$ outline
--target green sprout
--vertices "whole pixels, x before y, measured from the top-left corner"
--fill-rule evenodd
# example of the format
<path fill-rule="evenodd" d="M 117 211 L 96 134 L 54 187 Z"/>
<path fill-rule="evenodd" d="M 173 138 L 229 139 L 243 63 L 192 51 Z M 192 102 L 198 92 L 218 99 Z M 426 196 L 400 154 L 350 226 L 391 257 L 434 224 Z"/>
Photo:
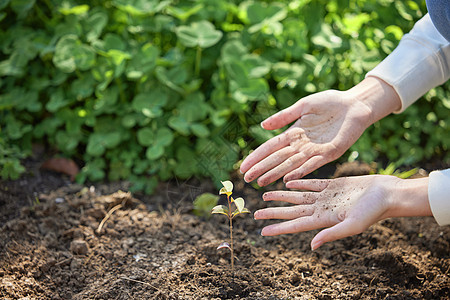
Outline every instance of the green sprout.
<path fill-rule="evenodd" d="M 212 209 L 211 214 L 222 214 L 228 217 L 229 221 L 230 239 L 230 243 L 224 242 L 218 246 L 217 250 L 224 248 L 228 248 L 231 253 L 231 265 L 233 275 L 234 273 L 234 257 L 233 234 L 233 224 L 232 222 L 233 218 L 242 213 L 251 213 L 245 206 L 245 200 L 241 197 L 235 199 L 231 197 L 233 188 L 233 183 L 230 181 L 225 181 L 220 183 L 224 186 L 219 190 L 219 195 L 225 194 L 227 197 L 228 206 L 222 205 L 217 205 Z M 233 212 L 232 206 L 233 202 L 236 208 Z"/>

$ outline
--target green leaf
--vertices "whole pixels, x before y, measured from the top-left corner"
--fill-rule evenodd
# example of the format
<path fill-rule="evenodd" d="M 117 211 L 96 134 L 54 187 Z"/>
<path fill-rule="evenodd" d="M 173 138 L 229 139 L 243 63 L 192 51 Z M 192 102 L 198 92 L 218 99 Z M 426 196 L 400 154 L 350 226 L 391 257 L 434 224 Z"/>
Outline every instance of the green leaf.
<path fill-rule="evenodd" d="M 152 15 L 160 11 L 169 5 L 172 2 L 168 0 L 165 1 L 155 0 L 113 0 L 111 3 L 120 9 L 132 15 L 140 16 L 147 15 Z"/>
<path fill-rule="evenodd" d="M 196 4 L 198 5 L 184 7 L 172 6 L 167 7 L 167 13 L 175 17 L 183 22 L 186 22 L 188 18 L 202 10 L 205 6 L 202 4 Z"/>
<path fill-rule="evenodd" d="M 230 181 L 221 181 L 221 182 L 223 186 L 219 192 L 219 194 L 227 194 L 228 196 L 232 193 L 233 189 L 233 183 Z"/>
<path fill-rule="evenodd" d="M 160 145 L 154 145 L 150 147 L 149 147 L 146 152 L 146 157 L 150 160 L 155 160 L 161 157 L 164 153 L 164 147 Z"/>
<path fill-rule="evenodd" d="M 181 26 L 177 27 L 176 32 L 177 36 L 182 44 L 187 47 L 194 47 L 207 48 L 212 46 L 219 42 L 223 35 L 221 31 L 216 30 L 213 24 L 208 21 L 203 20 L 203 21 L 191 23 L 189 26 Z"/>
<path fill-rule="evenodd" d="M 172 143 L 173 139 L 173 134 L 171 130 L 167 128 L 159 128 L 156 134 L 155 142 L 155 146 L 156 145 L 164 147 L 168 146 Z"/>
<path fill-rule="evenodd" d="M 122 120 L 121 124 L 126 128 L 131 128 L 135 126 L 136 124 L 136 115 L 134 114 L 127 114 L 122 117 Z"/>
<path fill-rule="evenodd" d="M 153 144 L 154 140 L 154 131 L 150 128 L 146 128 L 148 127 L 140 129 L 137 133 L 137 138 L 140 145 L 145 146 L 149 146 Z"/>
<path fill-rule="evenodd" d="M 142 93 L 136 95 L 132 102 L 132 106 L 135 111 L 141 113 L 147 117 L 152 118 L 160 117 L 163 113 L 162 107 L 167 103 L 168 98 L 168 94 L 163 92 L 159 89 L 155 89 L 147 93 Z"/>
<path fill-rule="evenodd" d="M 66 133 L 68 132 L 62 131 L 58 131 L 56 134 L 55 138 L 59 149 L 66 152 L 69 152 L 73 150 L 78 146 L 79 140 L 78 136 L 76 135 Z"/>
<path fill-rule="evenodd" d="M 129 79 L 137 79 L 143 76 L 148 74 L 156 66 L 156 62 L 159 55 L 159 49 L 150 44 L 145 44 L 139 51 L 139 52 L 132 57 L 127 66 L 126 74 Z"/>
<path fill-rule="evenodd" d="M 155 74 L 159 81 L 163 84 L 175 91 L 181 94 L 184 94 L 185 90 L 178 85 L 178 84 L 184 82 L 187 78 L 187 73 L 186 69 L 181 66 L 173 68 L 170 72 L 166 68 L 159 66 L 155 68 Z"/>
<path fill-rule="evenodd" d="M 60 12 L 65 15 L 71 15 L 69 14 L 79 15 L 83 14 L 89 11 L 89 5 L 83 4 L 85 5 L 79 5 L 71 7 L 69 7 L 65 5 L 59 9 L 59 13 Z M 67 3 L 66 1 L 65 3 Z"/>
<path fill-rule="evenodd" d="M 113 49 L 111 49 L 106 52 L 107 56 L 110 57 L 113 61 L 115 65 L 120 65 L 124 60 L 128 60 L 131 59 L 131 55 L 129 53 L 121 51 L 122 50 Z"/>
<path fill-rule="evenodd" d="M 248 101 L 259 100 L 259 101 L 267 99 L 269 91 L 269 87 L 266 79 L 252 79 L 242 82 L 230 81 L 230 89 L 232 92 L 233 97 L 237 102 L 244 103 Z"/>
<path fill-rule="evenodd" d="M 330 25 L 325 23 L 323 23 L 320 32 L 312 37 L 312 42 L 316 45 L 321 46 L 327 49 L 329 49 L 338 48 L 342 46 L 342 39 L 334 34 Z"/>
<path fill-rule="evenodd" d="M 205 101 L 203 93 L 196 92 L 196 93 L 189 95 L 187 99 L 182 102 L 178 105 L 178 109 L 181 117 L 183 117 L 188 123 L 192 123 L 198 121 L 202 121 L 206 118 L 209 109 L 209 105 Z"/>
<path fill-rule="evenodd" d="M 72 100 L 67 99 L 62 88 L 60 88 L 50 96 L 50 100 L 49 101 L 46 105 L 46 109 L 50 112 L 55 112 L 69 104 Z"/>
<path fill-rule="evenodd" d="M 104 11 L 96 11 L 89 16 L 85 23 L 85 30 L 87 31 L 86 36 L 88 42 L 92 42 L 98 39 L 108 22 L 108 16 L 106 12 Z"/>
<path fill-rule="evenodd" d="M 99 156 L 103 154 L 106 149 L 110 149 L 115 147 L 119 144 L 121 140 L 121 136 L 120 132 L 116 132 L 97 132 L 90 135 L 89 138 L 87 148 L 87 153 L 93 156 Z"/>
<path fill-rule="evenodd" d="M 237 215 L 241 214 L 242 213 L 251 213 L 250 210 L 246 209 L 248 208 L 243 208 L 242 211 L 239 211 L 237 208 L 232 214 L 232 218 L 233 218 Z"/>
<path fill-rule="evenodd" d="M 234 39 L 229 41 L 225 43 L 221 50 L 221 56 L 224 62 L 227 63 L 231 61 L 238 61 L 244 56 L 248 54 L 248 49 L 243 45 L 242 40 L 238 39 Z"/>
<path fill-rule="evenodd" d="M 235 204 L 240 214 L 242 212 L 245 206 L 245 202 L 243 198 L 241 197 L 234 199 L 234 201 L 233 201 Z"/>
<path fill-rule="evenodd" d="M 219 199 L 219 196 L 211 194 L 212 193 L 203 193 L 195 198 L 194 203 L 194 209 L 193 211 L 195 215 L 204 217 L 209 218 L 211 212 L 214 207 L 216 206 Z"/>
<path fill-rule="evenodd" d="M 95 63 L 95 53 L 92 48 L 88 46 L 81 43 L 75 35 L 66 35 L 61 38 L 58 42 L 55 47 L 55 54 L 53 58 L 54 65 L 66 73 L 70 73 L 78 69 L 83 70 L 87 70 L 92 67 Z"/>
<path fill-rule="evenodd" d="M 0 10 L 5 8 L 9 4 L 10 0 L 0 0 Z"/>
<path fill-rule="evenodd" d="M 169 126 L 178 132 L 183 135 L 189 135 L 190 131 L 189 128 L 189 124 L 183 117 L 179 116 L 173 116 L 169 118 L 168 123 Z"/>
<path fill-rule="evenodd" d="M 10 4 L 13 11 L 20 15 L 23 15 L 27 13 L 35 4 L 35 0 L 11 0 Z"/>
<path fill-rule="evenodd" d="M 216 206 L 212 209 L 211 214 L 223 214 L 227 216 L 228 216 L 228 208 L 226 206 L 222 205 L 218 205 Z"/>
<path fill-rule="evenodd" d="M 269 4 L 261 2 L 252 2 L 247 8 L 245 21 L 251 24 L 257 24 L 263 22 L 271 22 L 280 21 L 287 17 L 287 11 L 284 5 L 280 3 L 271 3 Z"/>
<path fill-rule="evenodd" d="M 199 137 L 204 138 L 209 136 L 210 132 L 207 126 L 203 124 L 199 123 L 195 123 L 190 126 L 192 133 Z"/>
<path fill-rule="evenodd" d="M 26 171 L 25 167 L 20 164 L 20 160 L 11 158 L 9 158 L 3 161 L 0 161 L 0 175 L 3 180 L 12 179 L 10 180 L 15 180 L 19 179 L 21 174 L 22 174 Z"/>

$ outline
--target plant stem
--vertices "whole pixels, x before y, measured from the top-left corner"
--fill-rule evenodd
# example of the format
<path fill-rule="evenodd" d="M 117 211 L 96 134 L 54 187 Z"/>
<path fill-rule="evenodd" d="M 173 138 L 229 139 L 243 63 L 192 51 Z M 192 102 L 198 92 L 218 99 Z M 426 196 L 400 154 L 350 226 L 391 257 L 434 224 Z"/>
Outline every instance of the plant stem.
<path fill-rule="evenodd" d="M 232 222 L 232 218 L 230 218 L 230 238 L 231 254 L 231 260 L 232 272 L 234 276 L 234 255 L 233 240 L 233 236 L 232 231 L 233 227 Z"/>
<path fill-rule="evenodd" d="M 200 67 L 201 63 L 202 49 L 200 46 L 197 46 L 196 56 L 195 67 L 195 75 L 199 76 L 200 74 Z"/>
<path fill-rule="evenodd" d="M 232 217 L 231 202 L 229 198 L 229 196 L 227 196 L 228 203 L 229 209 L 229 219 L 230 225 L 229 223 L 230 231 L 230 239 L 231 257 L 231 265 L 233 277 L 234 277 L 234 256 L 233 237 L 232 231 L 233 227 L 232 222 Z"/>

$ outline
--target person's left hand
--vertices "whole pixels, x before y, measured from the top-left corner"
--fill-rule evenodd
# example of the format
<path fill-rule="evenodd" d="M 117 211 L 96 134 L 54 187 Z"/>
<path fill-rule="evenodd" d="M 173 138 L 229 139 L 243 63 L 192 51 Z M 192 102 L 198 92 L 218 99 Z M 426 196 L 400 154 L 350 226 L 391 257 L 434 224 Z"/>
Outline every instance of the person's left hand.
<path fill-rule="evenodd" d="M 258 210 L 254 214 L 254 219 L 284 219 L 288 221 L 264 227 L 261 234 L 265 236 L 269 236 L 306 231 L 328 227 L 318 233 L 310 243 L 313 250 L 328 242 L 360 233 L 378 221 L 389 217 L 394 191 L 397 183 L 402 180 L 394 176 L 380 175 L 369 175 L 365 176 L 350 177 L 325 180 L 316 179 L 306 180 L 296 180 L 286 183 L 287 188 L 310 191 L 311 192 L 288 191 L 276 191 L 266 192 L 263 196 L 264 201 L 283 201 L 296 205 L 289 207 L 275 207 Z"/>

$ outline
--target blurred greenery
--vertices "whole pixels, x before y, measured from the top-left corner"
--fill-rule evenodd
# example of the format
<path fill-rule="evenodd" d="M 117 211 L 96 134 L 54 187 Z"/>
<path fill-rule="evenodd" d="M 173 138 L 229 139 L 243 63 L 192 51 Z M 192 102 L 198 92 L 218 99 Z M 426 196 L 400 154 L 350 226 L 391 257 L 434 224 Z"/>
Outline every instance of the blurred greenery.
<path fill-rule="evenodd" d="M 393 50 L 401 38 L 426 11 L 425 0 L 300 0 L 296 1 L 154 0 L 66 1 L 48 0 L 0 0 L 0 171 L 2 178 L 17 178 L 24 170 L 19 160 L 30 154 L 33 143 L 43 143 L 84 164 L 76 180 L 129 179 L 135 188 L 151 192 L 158 182 L 174 177 L 187 178 L 193 176 L 210 177 L 218 184 L 248 151 L 277 133 L 263 131 L 258 124 L 264 118 L 308 94 L 328 89 L 347 89 L 362 80 L 365 74 Z M 378 122 L 367 131 L 341 160 L 358 153 L 361 160 L 372 161 L 380 159 L 411 164 L 433 159 L 449 161 L 450 92 L 447 85 L 432 90 L 423 99 L 400 115 L 392 115 Z"/>

